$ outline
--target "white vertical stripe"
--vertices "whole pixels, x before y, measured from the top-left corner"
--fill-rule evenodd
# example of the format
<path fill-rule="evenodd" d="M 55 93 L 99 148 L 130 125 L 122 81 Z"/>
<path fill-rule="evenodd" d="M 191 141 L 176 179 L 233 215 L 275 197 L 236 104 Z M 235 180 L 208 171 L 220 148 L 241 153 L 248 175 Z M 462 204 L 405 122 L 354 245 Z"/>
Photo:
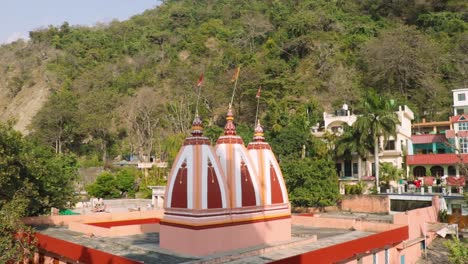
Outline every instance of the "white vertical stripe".
<path fill-rule="evenodd" d="M 268 150 L 260 150 L 263 152 L 264 162 L 262 165 L 264 169 L 265 174 L 264 176 L 265 186 L 266 198 L 266 202 L 265 202 L 267 205 L 271 205 L 272 203 L 272 190 L 271 185 L 270 160 L 270 154 L 269 156 L 270 151 Z"/>
<path fill-rule="evenodd" d="M 201 184 L 202 204 L 202 209 L 207 209 L 208 207 L 207 202 L 208 192 L 208 188 L 207 183 L 209 179 L 207 179 L 208 177 L 208 166 L 209 160 L 208 156 L 211 150 L 208 145 L 202 145 L 202 151 L 201 149 L 202 155 L 201 159 L 202 165 L 201 170 Z M 212 165 L 215 166 L 215 164 Z"/>
<path fill-rule="evenodd" d="M 240 155 L 240 151 L 239 146 L 241 145 L 235 144 L 237 145 L 233 145 L 233 153 L 231 153 L 233 161 L 234 174 L 235 180 L 236 204 L 235 202 L 236 207 L 242 207 L 242 189 L 240 165 L 241 164 Z"/>
<path fill-rule="evenodd" d="M 195 146 L 190 145 L 186 147 L 188 159 L 187 157 L 187 208 L 189 209 L 193 209 L 193 185 L 194 169 L 193 150 Z"/>

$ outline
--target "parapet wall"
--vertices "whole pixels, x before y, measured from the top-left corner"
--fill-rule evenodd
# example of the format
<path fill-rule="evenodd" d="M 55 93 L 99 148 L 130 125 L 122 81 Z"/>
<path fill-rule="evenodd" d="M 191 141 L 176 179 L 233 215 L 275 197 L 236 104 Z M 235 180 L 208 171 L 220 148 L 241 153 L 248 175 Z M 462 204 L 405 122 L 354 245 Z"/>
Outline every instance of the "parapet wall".
<path fill-rule="evenodd" d="M 164 210 L 149 210 L 147 211 L 136 211 L 132 212 L 112 213 L 97 213 L 89 215 L 75 215 L 53 216 L 47 216 L 29 217 L 23 218 L 23 222 L 28 225 L 64 225 L 68 226 L 69 224 L 74 222 L 77 223 L 102 222 L 114 221 L 123 220 L 140 219 L 145 218 L 163 218 Z"/>
<path fill-rule="evenodd" d="M 292 224 L 296 225 L 309 226 L 324 228 L 329 228 L 331 227 L 339 229 L 352 229 L 361 231 L 372 232 L 382 232 L 397 228 L 404 226 L 403 224 L 398 224 L 375 222 L 363 221 L 356 219 L 345 219 L 328 217 L 304 216 L 292 215 Z"/>
<path fill-rule="evenodd" d="M 409 229 L 409 239 L 415 239 L 423 237 L 424 238 L 425 234 L 427 239 L 427 229 L 428 223 L 436 223 L 438 220 L 438 197 L 434 196 L 433 201 L 433 206 L 417 209 L 411 210 L 406 212 L 395 214 L 393 217 L 393 222 L 396 224 L 408 225 Z"/>
<path fill-rule="evenodd" d="M 388 196 L 370 195 L 345 195 L 342 200 L 341 206 L 341 210 L 344 211 L 356 212 L 365 213 L 379 213 L 386 214 L 390 212 L 390 200 Z"/>

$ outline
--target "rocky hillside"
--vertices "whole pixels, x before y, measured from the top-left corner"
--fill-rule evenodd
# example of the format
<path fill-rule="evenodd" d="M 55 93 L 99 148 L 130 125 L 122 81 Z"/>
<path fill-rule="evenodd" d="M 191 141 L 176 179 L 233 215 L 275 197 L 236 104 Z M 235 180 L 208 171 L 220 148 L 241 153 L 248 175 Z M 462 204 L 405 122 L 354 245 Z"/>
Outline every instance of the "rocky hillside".
<path fill-rule="evenodd" d="M 285 126 L 285 118 L 305 109 L 308 124 L 318 122 L 322 109 L 331 109 L 345 102 L 357 111 L 361 95 L 371 88 L 401 104 L 407 104 L 415 111 L 417 118 L 446 119 L 450 110 L 450 89 L 467 86 L 468 18 L 466 1 L 453 0 L 439 1 L 344 1 L 340 0 L 280 1 L 204 1 L 174 0 L 127 20 L 94 27 L 78 27 L 67 24 L 31 32 L 29 43 L 18 42 L 0 47 L 0 116 L 2 120 L 15 119 L 17 128 L 62 151 L 71 151 L 79 154 L 102 153 L 122 153 L 136 152 L 140 149 L 165 149 L 167 153 L 186 131 L 194 112 L 196 94 L 194 88 L 199 75 L 203 71 L 205 76 L 200 107 L 210 135 L 218 134 L 232 91 L 231 78 L 236 68 L 241 67 L 234 103 L 239 130 L 248 134 L 252 127 L 256 106 L 255 95 L 259 85 L 263 86 L 260 102 L 260 116 L 268 131 L 278 131 Z M 148 138 L 155 139 L 150 146 L 144 145 Z"/>

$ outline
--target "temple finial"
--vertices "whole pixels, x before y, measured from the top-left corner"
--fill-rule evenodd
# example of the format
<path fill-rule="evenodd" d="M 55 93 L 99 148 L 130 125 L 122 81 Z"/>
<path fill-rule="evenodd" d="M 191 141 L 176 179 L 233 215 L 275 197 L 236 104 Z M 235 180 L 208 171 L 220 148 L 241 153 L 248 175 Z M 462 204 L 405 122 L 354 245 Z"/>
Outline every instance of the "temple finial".
<path fill-rule="evenodd" d="M 262 142 L 264 141 L 264 137 L 263 128 L 262 129 L 259 119 L 257 122 L 257 125 L 254 132 L 254 136 L 253 138 L 255 142 Z"/>
<path fill-rule="evenodd" d="M 201 137 L 203 133 L 203 128 L 202 121 L 199 116 L 197 112 L 196 115 L 193 121 L 192 126 L 192 133 L 191 131 L 192 136 L 197 137 Z"/>
<path fill-rule="evenodd" d="M 233 114 L 231 104 L 228 109 L 228 110 L 226 118 L 227 122 L 224 129 L 224 135 L 236 135 L 236 128 L 233 121 L 234 120 L 234 116 Z"/>

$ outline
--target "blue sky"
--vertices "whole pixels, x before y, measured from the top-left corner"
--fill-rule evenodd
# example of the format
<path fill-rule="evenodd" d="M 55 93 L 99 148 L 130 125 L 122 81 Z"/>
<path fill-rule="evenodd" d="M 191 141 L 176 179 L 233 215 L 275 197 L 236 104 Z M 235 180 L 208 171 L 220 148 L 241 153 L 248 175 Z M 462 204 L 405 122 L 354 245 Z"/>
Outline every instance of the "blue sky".
<path fill-rule="evenodd" d="M 20 38 L 27 38 L 29 31 L 51 25 L 59 25 L 66 21 L 73 25 L 93 25 L 99 22 L 108 22 L 114 19 L 124 20 L 134 15 L 141 13 L 145 10 L 154 7 L 158 4 L 159 0 L 0 0 L 0 44 L 10 42 Z"/>

